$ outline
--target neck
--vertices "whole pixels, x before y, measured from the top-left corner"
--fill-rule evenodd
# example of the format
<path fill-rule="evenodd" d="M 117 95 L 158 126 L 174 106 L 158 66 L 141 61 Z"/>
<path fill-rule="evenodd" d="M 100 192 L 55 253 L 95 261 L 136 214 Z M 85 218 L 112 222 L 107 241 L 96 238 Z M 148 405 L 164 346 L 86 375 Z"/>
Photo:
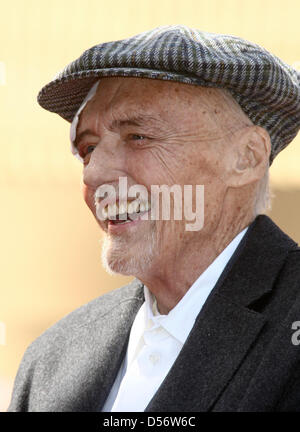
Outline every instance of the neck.
<path fill-rule="evenodd" d="M 148 288 L 156 298 L 158 307 L 161 314 L 168 314 L 170 310 L 174 308 L 181 299 L 196 280 L 239 233 L 252 222 L 253 217 L 247 213 L 234 218 L 226 217 L 221 218 L 210 226 L 206 232 L 200 231 L 198 236 L 192 235 L 185 245 L 181 243 L 178 250 L 170 250 L 167 256 L 165 252 L 155 260 L 146 274 L 137 276 Z"/>

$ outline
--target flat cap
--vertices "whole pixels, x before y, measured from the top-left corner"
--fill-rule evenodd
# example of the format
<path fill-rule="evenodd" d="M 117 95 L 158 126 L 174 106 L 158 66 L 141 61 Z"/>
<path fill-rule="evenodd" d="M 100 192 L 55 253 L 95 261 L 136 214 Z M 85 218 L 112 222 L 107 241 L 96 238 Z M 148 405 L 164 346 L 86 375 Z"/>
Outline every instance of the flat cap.
<path fill-rule="evenodd" d="M 38 102 L 44 109 L 57 113 L 70 123 L 91 87 L 101 77 L 110 77 L 114 76 L 147 78 L 181 82 L 187 84 L 221 88 L 228 90 L 255 125 L 265 128 L 271 137 L 272 147 L 270 164 L 278 153 L 288 145 L 296 135 L 300 127 L 300 73 L 260 46 L 235 36 L 204 32 L 181 25 L 171 25 L 157 28 L 126 39 L 99 44 L 87 50 L 77 59 L 64 68 L 52 81 L 41 89 L 38 96 Z"/>

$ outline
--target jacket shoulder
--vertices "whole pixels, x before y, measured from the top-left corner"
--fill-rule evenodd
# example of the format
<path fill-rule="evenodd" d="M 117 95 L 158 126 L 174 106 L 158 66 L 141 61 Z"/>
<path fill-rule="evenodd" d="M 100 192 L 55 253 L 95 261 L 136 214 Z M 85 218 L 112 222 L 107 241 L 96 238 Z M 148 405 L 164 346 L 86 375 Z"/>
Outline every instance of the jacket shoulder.
<path fill-rule="evenodd" d="M 80 346 L 84 348 L 87 343 L 94 343 L 89 339 L 102 325 L 106 325 L 105 316 L 109 314 L 112 316 L 119 316 L 126 307 L 126 303 L 136 302 L 137 306 L 143 302 L 144 298 L 143 294 L 142 283 L 136 279 L 127 285 L 105 294 L 76 309 L 49 328 L 30 344 L 24 354 L 15 379 L 14 388 L 11 403 L 7 411 L 27 411 L 34 375 L 37 382 L 49 373 L 53 375 L 60 364 L 60 359 L 70 357 L 73 343 L 75 348 L 78 346 L 76 341 L 80 341 Z M 47 372 L 40 365 L 47 365 Z"/>
<path fill-rule="evenodd" d="M 41 348 L 48 346 L 49 342 L 53 343 L 58 338 L 70 337 L 73 333 L 78 332 L 82 328 L 91 326 L 95 321 L 102 318 L 115 308 L 120 306 L 122 303 L 133 300 L 135 298 L 138 300 L 143 300 L 142 283 L 136 279 L 127 285 L 111 291 L 96 298 L 86 304 L 81 306 L 64 317 L 45 331 L 29 345 L 27 350 L 34 354 L 34 351 L 41 352 Z"/>

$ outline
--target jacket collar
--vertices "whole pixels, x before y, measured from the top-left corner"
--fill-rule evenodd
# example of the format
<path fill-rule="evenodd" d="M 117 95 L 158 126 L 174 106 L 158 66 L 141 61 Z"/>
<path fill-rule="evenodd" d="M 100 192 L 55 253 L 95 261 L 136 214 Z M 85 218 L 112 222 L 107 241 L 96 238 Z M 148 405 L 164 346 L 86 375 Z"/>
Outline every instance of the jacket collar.
<path fill-rule="evenodd" d="M 215 286 L 214 291 L 219 294 L 241 305 L 248 306 L 272 290 L 275 280 L 280 269 L 284 263 L 290 250 L 297 248 L 297 244 L 283 232 L 279 228 L 270 218 L 264 215 L 258 215 L 251 225 Z"/>

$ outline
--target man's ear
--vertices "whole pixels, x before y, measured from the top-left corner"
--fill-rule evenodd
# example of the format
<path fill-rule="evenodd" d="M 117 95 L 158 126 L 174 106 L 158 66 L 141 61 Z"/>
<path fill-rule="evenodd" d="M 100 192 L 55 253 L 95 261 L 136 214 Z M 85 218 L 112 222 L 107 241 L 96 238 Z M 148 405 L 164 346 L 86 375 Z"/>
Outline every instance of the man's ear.
<path fill-rule="evenodd" d="M 269 164 L 269 159 L 271 148 L 270 136 L 266 130 L 258 126 L 248 126 L 239 131 L 235 134 L 234 139 L 232 155 L 229 165 L 230 167 L 227 180 L 228 182 L 228 186 L 235 187 L 240 187 L 260 180 L 263 176 Z"/>

